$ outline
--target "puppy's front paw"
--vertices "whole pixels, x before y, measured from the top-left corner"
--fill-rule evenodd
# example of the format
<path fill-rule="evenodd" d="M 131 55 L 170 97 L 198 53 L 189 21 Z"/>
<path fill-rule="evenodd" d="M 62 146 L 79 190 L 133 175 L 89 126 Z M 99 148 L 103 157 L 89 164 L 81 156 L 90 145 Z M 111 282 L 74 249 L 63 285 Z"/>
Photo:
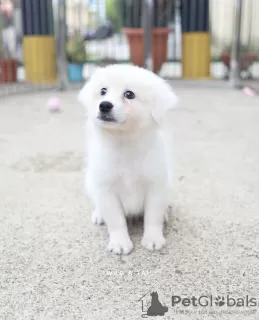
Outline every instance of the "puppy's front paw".
<path fill-rule="evenodd" d="M 108 246 L 108 250 L 116 254 L 129 254 L 133 249 L 133 244 L 129 236 L 126 232 L 114 232 L 110 234 L 110 238 Z"/>
<path fill-rule="evenodd" d="M 144 235 L 141 242 L 141 245 L 151 251 L 155 250 L 159 250 L 165 245 L 166 241 L 163 235 L 162 231 L 158 230 L 159 229 L 152 228 L 152 231 L 151 229 L 147 231 L 144 232 Z"/>
<path fill-rule="evenodd" d="M 100 225 L 104 224 L 104 220 L 100 214 L 98 210 L 94 210 L 92 213 L 91 219 L 92 223 L 96 225 Z"/>

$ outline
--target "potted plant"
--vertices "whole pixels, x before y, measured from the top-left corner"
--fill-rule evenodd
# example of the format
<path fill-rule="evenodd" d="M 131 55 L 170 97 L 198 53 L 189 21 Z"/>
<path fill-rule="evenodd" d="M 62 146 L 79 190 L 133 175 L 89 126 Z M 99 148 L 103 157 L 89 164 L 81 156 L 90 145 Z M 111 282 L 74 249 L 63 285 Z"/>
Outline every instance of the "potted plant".
<path fill-rule="evenodd" d="M 144 16 L 143 11 L 143 0 L 121 0 L 122 29 L 122 32 L 127 36 L 129 44 L 131 61 L 135 64 L 142 67 L 144 64 L 144 37 L 143 20 Z M 152 48 L 153 70 L 155 72 L 159 72 L 160 68 L 167 58 L 167 47 L 169 31 L 169 23 L 174 22 L 174 15 L 175 5 L 174 0 L 153 0 L 152 35 Z"/>
<path fill-rule="evenodd" d="M 72 82 L 78 82 L 83 81 L 83 68 L 84 64 L 86 61 L 87 57 L 85 45 L 85 42 L 83 38 L 79 33 L 75 33 L 75 34 L 69 37 L 67 44 L 67 50 L 68 72 L 68 79 Z"/>
<path fill-rule="evenodd" d="M 250 68 L 255 61 L 256 61 L 259 56 L 259 52 L 257 52 L 245 45 L 241 45 L 240 47 L 239 64 L 240 69 L 240 73 L 246 73 L 248 79 L 252 79 L 252 75 L 250 71 Z M 224 78 L 227 79 L 229 78 L 229 74 L 231 66 L 231 57 L 232 45 L 227 45 L 229 46 L 225 46 L 225 47 L 220 55 L 220 58 L 224 65 L 226 66 L 227 70 L 226 74 Z"/>
<path fill-rule="evenodd" d="M 16 82 L 17 80 L 17 67 L 18 65 L 17 60 L 12 58 L 8 49 L 8 47 L 4 46 L 2 33 L 3 35 L 3 20 L 1 14 L 0 15 L 0 83 L 7 83 Z"/>

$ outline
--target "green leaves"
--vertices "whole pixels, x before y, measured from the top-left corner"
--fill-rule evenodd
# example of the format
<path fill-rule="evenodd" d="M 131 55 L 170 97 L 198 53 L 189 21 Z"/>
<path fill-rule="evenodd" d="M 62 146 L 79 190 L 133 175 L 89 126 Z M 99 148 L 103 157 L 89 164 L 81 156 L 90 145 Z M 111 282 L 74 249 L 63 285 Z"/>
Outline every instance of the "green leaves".
<path fill-rule="evenodd" d="M 82 37 L 80 34 L 76 33 L 75 35 L 71 36 L 67 43 L 67 58 L 69 62 L 74 63 L 83 63 L 87 60 L 87 56 L 84 39 Z"/>

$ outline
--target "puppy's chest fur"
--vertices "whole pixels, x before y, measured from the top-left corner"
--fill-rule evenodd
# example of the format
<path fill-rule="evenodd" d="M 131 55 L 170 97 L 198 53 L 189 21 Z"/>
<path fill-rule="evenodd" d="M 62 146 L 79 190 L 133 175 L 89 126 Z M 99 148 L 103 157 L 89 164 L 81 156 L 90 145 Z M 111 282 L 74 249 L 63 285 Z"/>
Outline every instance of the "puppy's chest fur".
<path fill-rule="evenodd" d="M 138 214 L 144 211 L 145 192 L 147 183 L 142 166 L 143 162 L 138 159 L 133 154 L 129 155 L 126 151 L 125 153 L 119 156 L 116 162 L 116 168 L 117 168 L 113 183 L 114 191 L 118 196 L 126 213 L 129 214 Z"/>
<path fill-rule="evenodd" d="M 108 139 L 96 139 L 92 140 L 89 157 L 90 155 L 88 170 L 88 187 L 90 192 L 105 187 L 111 192 L 117 196 L 123 208 L 126 215 L 132 215 L 142 213 L 145 208 L 145 203 L 150 184 L 155 181 L 159 182 L 162 189 L 162 184 L 165 180 L 165 165 L 163 159 L 163 145 L 155 134 L 150 137 L 144 138 L 134 141 L 121 143 L 120 140 L 115 142 Z"/>

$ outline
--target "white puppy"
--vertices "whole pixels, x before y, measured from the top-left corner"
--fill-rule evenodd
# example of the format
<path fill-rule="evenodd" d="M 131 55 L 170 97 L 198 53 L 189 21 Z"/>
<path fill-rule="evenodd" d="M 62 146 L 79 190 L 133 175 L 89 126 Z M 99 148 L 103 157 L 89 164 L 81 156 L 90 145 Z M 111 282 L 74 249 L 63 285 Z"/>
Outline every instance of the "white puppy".
<path fill-rule="evenodd" d="M 93 223 L 100 224 L 105 222 L 108 228 L 109 236 L 108 249 L 117 254 L 128 254 L 133 250 L 133 244 L 128 233 L 126 216 L 144 213 L 144 234 L 141 244 L 149 250 L 160 249 L 164 246 L 163 224 L 167 209 L 171 205 L 172 191 L 172 174 L 171 153 L 170 132 L 168 136 L 163 126 L 163 121 L 169 110 L 175 106 L 177 99 L 170 87 L 164 80 L 151 72 L 141 68 L 129 65 L 111 65 L 97 70 L 79 93 L 79 100 L 87 109 L 87 151 L 86 186 L 88 194 L 94 205 L 92 216 Z"/>

